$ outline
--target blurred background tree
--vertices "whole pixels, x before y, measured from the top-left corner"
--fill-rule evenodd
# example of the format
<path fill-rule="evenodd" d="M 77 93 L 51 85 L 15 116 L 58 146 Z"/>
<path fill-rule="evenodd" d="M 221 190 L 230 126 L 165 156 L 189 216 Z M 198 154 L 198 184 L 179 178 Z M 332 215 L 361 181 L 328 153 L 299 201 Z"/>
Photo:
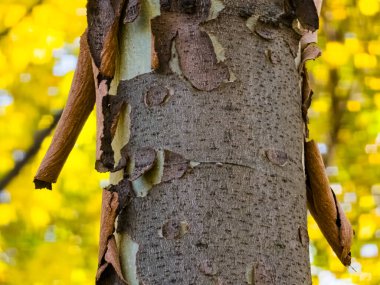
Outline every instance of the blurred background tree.
<path fill-rule="evenodd" d="M 313 284 L 380 284 L 380 261 L 379 257 L 380 235 L 380 29 L 380 0 L 336 0 L 325 2 L 322 11 L 319 44 L 324 52 L 321 58 L 309 64 L 315 93 L 310 112 L 310 138 L 317 140 L 324 156 L 331 184 L 352 223 L 356 233 L 355 241 L 352 251 L 354 259 L 351 269 L 343 267 L 330 248 L 310 216 L 309 222 L 310 252 L 312 263 Z M 67 162 L 72 167 L 64 169 L 53 191 L 35 191 L 32 183 L 34 174 L 47 148 L 50 138 L 44 140 L 38 153 L 23 166 L 20 173 L 0 190 L 0 284 L 30 284 L 34 285 L 55 284 L 93 284 L 96 269 L 101 193 L 101 186 L 108 184 L 108 175 L 94 172 L 95 150 L 95 118 L 92 114 Z M 0 5 L 0 186 L 10 172 L 28 157 L 28 151 L 36 142 L 43 132 L 52 124 L 63 107 L 70 87 L 79 47 L 79 37 L 86 27 L 86 0 L 1 0 Z"/>

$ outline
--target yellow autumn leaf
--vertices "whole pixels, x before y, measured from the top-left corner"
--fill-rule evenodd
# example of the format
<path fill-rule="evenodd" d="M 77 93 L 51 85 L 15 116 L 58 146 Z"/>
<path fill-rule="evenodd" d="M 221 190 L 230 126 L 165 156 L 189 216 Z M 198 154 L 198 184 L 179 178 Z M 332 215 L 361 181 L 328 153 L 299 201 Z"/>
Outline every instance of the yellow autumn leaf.
<path fill-rule="evenodd" d="M 369 41 L 368 46 L 368 50 L 370 54 L 376 55 L 380 55 L 380 40 L 371 40 L 373 41 Z"/>
<path fill-rule="evenodd" d="M 346 106 L 347 106 L 347 110 L 350 112 L 357 112 L 361 110 L 361 103 L 359 101 L 353 100 L 348 100 Z"/>
<path fill-rule="evenodd" d="M 373 55 L 366 53 L 359 53 L 354 55 L 354 63 L 355 67 L 365 69 L 371 69 L 376 67 L 377 65 L 377 59 L 375 55 Z"/>
<path fill-rule="evenodd" d="M 33 206 L 30 210 L 30 216 L 29 218 L 32 226 L 36 228 L 39 228 L 44 227 L 49 224 L 49 223 L 51 219 L 49 214 L 44 208 L 40 207 Z"/>
<path fill-rule="evenodd" d="M 87 275 L 85 271 L 81 269 L 75 269 L 71 272 L 70 277 L 71 281 L 75 284 L 84 284 L 85 281 L 89 279 L 88 278 Z"/>
<path fill-rule="evenodd" d="M 374 199 L 373 195 L 364 195 L 366 196 L 361 196 L 359 200 L 359 206 L 364 209 L 371 209 L 375 207 L 376 205 L 376 203 Z"/>
<path fill-rule="evenodd" d="M 376 107 L 380 109 L 380 93 L 376 93 L 373 98 L 374 102 L 376 106 Z"/>
<path fill-rule="evenodd" d="M 368 214 L 361 214 L 359 218 L 359 225 L 358 238 L 361 240 L 367 240 L 373 238 L 375 232 L 377 228 L 377 224 L 376 223 L 373 219 L 372 215 Z"/>
<path fill-rule="evenodd" d="M 355 37 L 349 37 L 345 39 L 344 44 L 345 47 L 349 52 L 354 54 L 355 53 L 362 52 L 363 49 L 361 41 L 357 38 Z"/>
<path fill-rule="evenodd" d="M 332 15 L 335 20 L 344 20 L 347 16 L 347 9 L 344 7 L 339 7 L 337 8 L 332 10 Z"/>
<path fill-rule="evenodd" d="M 358 6 L 361 13 L 366 16 L 372 16 L 379 12 L 380 5 L 379 7 L 379 1 L 377 0 L 359 0 L 358 2 Z"/>
<path fill-rule="evenodd" d="M 312 109 L 316 111 L 317 112 L 324 113 L 328 112 L 329 108 L 330 108 L 329 103 L 325 98 L 320 98 L 318 99 L 313 101 L 312 105 Z"/>
<path fill-rule="evenodd" d="M 343 65 L 347 63 L 349 59 L 349 53 L 346 47 L 341 43 L 340 42 L 332 41 L 333 42 L 328 42 L 326 45 L 325 51 L 322 53 L 322 57 L 330 66 L 334 67 L 338 67 Z"/>
<path fill-rule="evenodd" d="M 380 164 L 380 153 L 372 153 L 374 154 L 369 154 L 368 157 L 368 161 L 370 164 L 374 164 L 376 165 Z"/>
<path fill-rule="evenodd" d="M 26 12 L 26 7 L 23 5 L 17 4 L 13 4 L 11 5 L 7 5 L 6 9 L 5 18 L 4 16 L 3 22 L 4 26 L 9 27 L 11 27 L 18 23 L 22 17 L 23 17 Z"/>
<path fill-rule="evenodd" d="M 14 206 L 14 204 L 0 204 L 0 226 L 4 226 L 9 224 L 17 220 L 17 215 L 16 210 Z"/>
<path fill-rule="evenodd" d="M 380 90 L 380 78 L 378 77 L 365 77 L 365 83 L 370 89 L 375 90 Z"/>

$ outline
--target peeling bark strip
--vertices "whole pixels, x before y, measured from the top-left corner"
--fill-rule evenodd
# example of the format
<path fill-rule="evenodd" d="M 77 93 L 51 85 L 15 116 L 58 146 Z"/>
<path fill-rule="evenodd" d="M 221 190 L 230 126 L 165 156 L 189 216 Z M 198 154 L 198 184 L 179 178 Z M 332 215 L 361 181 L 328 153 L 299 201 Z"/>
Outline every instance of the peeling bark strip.
<path fill-rule="evenodd" d="M 308 72 L 305 65 L 303 68 L 302 79 L 302 116 L 304 121 L 305 129 L 305 138 L 309 138 L 309 132 L 308 125 L 309 121 L 308 116 L 308 111 L 311 105 L 313 93 L 313 91 L 310 86 Z"/>
<path fill-rule="evenodd" d="M 314 60 L 320 56 L 321 56 L 322 53 L 318 46 L 314 43 L 309 43 L 302 51 L 301 62 L 299 66 L 299 72 L 300 74 L 303 72 L 306 61 L 310 60 Z"/>
<path fill-rule="evenodd" d="M 308 187 L 307 192 L 307 197 L 308 207 L 310 212 L 317 223 L 323 234 L 343 265 L 348 266 L 351 262 L 351 254 L 350 249 L 353 236 L 353 231 L 350 223 L 346 217 L 340 205 L 337 201 L 333 192 L 330 187 L 328 179 L 325 172 L 323 161 L 316 144 L 313 140 L 305 144 L 305 157 L 307 180 Z"/>
<path fill-rule="evenodd" d="M 74 76 L 66 105 L 60 119 L 51 144 L 44 158 L 41 163 L 34 180 L 35 186 L 38 190 L 42 188 L 52 189 L 52 183 L 55 183 L 65 162 L 75 143 L 78 136 L 94 106 L 95 100 L 95 85 L 92 72 L 91 63 L 91 58 L 86 38 L 87 36 L 87 30 L 82 36 L 80 42 L 80 50 L 77 67 Z"/>
<path fill-rule="evenodd" d="M 120 115 L 125 109 L 127 105 L 125 97 L 119 96 L 107 95 L 107 88 L 104 79 L 100 84 L 97 96 L 101 102 L 101 107 L 97 107 L 98 122 L 97 135 L 97 159 L 95 168 L 100 172 L 113 171 L 111 172 L 122 169 L 125 165 L 120 164 L 115 167 L 114 152 L 111 144 L 115 134 Z M 127 156 L 126 149 L 124 149 L 124 161 Z"/>
<path fill-rule="evenodd" d="M 88 42 L 91 54 L 95 64 L 98 69 L 101 76 L 111 78 L 114 76 L 116 63 L 116 57 L 118 49 L 118 43 L 117 38 L 121 13 L 124 6 L 125 0 L 88 0 L 87 7 L 88 37 Z M 138 16 L 138 9 L 134 14 L 134 17 L 127 18 L 132 21 Z M 133 9 L 129 5 L 127 9 Z"/>
<path fill-rule="evenodd" d="M 158 72 L 165 74 L 171 73 L 169 62 L 171 58 L 173 41 L 179 58 L 179 65 L 184 76 L 196 89 L 208 91 L 212 90 L 229 80 L 229 72 L 227 67 L 223 62 L 219 62 L 215 54 L 213 43 L 208 34 L 200 29 L 200 24 L 206 21 L 209 15 L 210 7 L 210 0 L 200 0 L 196 1 L 161 1 L 161 15 L 152 20 L 152 29 L 155 39 L 155 49 L 157 53 L 159 61 L 159 65 Z"/>
<path fill-rule="evenodd" d="M 125 18 L 124 16 L 123 22 L 124 24 L 133 22 L 138 16 L 140 12 L 141 6 L 140 0 L 128 0 L 127 2 L 126 9 Z"/>
<path fill-rule="evenodd" d="M 319 28 L 319 18 L 316 6 L 313 0 L 285 0 L 285 8 L 286 12 L 290 14 L 294 14 L 301 24 L 303 28 L 304 28 L 313 32 Z"/>
<path fill-rule="evenodd" d="M 123 276 L 120 264 L 118 249 L 117 248 L 114 234 L 115 228 L 115 221 L 117 216 L 126 205 L 129 199 L 130 191 L 130 182 L 124 178 L 119 184 L 110 186 L 106 189 L 103 190 L 102 201 L 101 223 L 100 232 L 99 246 L 98 269 L 96 277 L 96 285 L 123 284 L 127 284 Z"/>
<path fill-rule="evenodd" d="M 99 266 L 96 277 L 96 285 L 110 285 L 127 284 L 127 283 L 123 276 L 121 268 L 118 250 L 116 244 L 115 237 L 112 235 L 108 241 L 107 248 L 102 265 Z"/>

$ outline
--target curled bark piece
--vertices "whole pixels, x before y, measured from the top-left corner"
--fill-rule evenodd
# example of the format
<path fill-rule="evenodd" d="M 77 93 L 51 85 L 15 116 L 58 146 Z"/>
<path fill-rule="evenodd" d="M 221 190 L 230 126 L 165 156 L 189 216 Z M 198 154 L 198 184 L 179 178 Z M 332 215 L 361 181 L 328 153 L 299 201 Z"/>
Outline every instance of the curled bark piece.
<path fill-rule="evenodd" d="M 316 44 L 312 43 L 308 45 L 302 50 L 301 61 L 298 70 L 300 74 L 301 74 L 304 68 L 306 61 L 311 60 L 313 60 L 319 57 L 322 53 L 320 49 Z"/>
<path fill-rule="evenodd" d="M 286 12 L 289 13 L 294 13 L 296 17 L 302 26 L 304 28 L 313 32 L 319 28 L 319 18 L 317 9 L 315 4 L 313 0 L 286 0 L 285 3 Z"/>
<path fill-rule="evenodd" d="M 117 216 L 126 205 L 130 197 L 130 193 L 131 187 L 130 183 L 127 179 L 123 179 L 116 185 L 112 185 L 103 190 L 100 232 L 99 246 L 98 267 L 96 278 L 96 285 L 121 284 L 127 284 L 123 277 L 120 265 L 118 249 L 116 245 L 115 238 L 113 234 L 115 230 L 115 221 Z"/>
<path fill-rule="evenodd" d="M 98 268 L 96 279 L 96 285 L 122 284 L 127 284 L 127 283 L 122 274 L 121 266 L 119 257 L 119 253 L 117 248 L 115 238 L 113 234 L 108 241 L 106 251 L 101 264 Z"/>
<path fill-rule="evenodd" d="M 140 0 L 130 0 L 128 1 L 127 1 L 125 17 L 124 16 L 123 22 L 124 24 L 132 22 L 137 18 L 140 12 L 141 7 Z"/>
<path fill-rule="evenodd" d="M 335 195 L 331 189 L 328 180 L 322 158 L 319 152 L 317 145 L 314 141 L 310 141 L 305 144 L 305 158 L 307 181 L 307 201 L 309 210 L 322 232 L 328 242 L 344 266 L 348 266 L 351 262 L 351 255 L 350 251 L 353 235 L 353 230 L 340 205 L 337 201 Z"/>
<path fill-rule="evenodd" d="M 114 229 L 114 225 L 118 212 L 119 202 L 118 193 L 104 189 L 102 193 L 102 205 L 100 227 L 99 252 L 98 262 L 99 266 L 100 266 L 107 249 L 109 237 L 113 235 Z"/>
<path fill-rule="evenodd" d="M 298 229 L 298 234 L 299 240 L 301 244 L 308 248 L 309 244 L 309 237 L 308 233 L 307 228 L 306 228 L 302 226 L 301 225 Z"/>
<path fill-rule="evenodd" d="M 36 189 L 45 188 L 51 189 L 51 184 L 56 182 L 62 168 L 77 139 L 77 138 L 94 106 L 95 100 L 95 85 L 92 72 L 91 63 L 91 58 L 87 42 L 87 30 L 82 36 L 80 42 L 80 50 L 77 67 L 74 76 L 66 105 L 59 121 L 50 146 L 44 158 L 41 163 L 34 180 Z"/>
<path fill-rule="evenodd" d="M 262 38 L 266 40 L 273 40 L 275 37 L 275 33 L 271 26 L 259 20 L 261 19 L 259 18 L 254 27 L 254 30 L 258 36 L 259 35 Z"/>
<path fill-rule="evenodd" d="M 162 182 L 166 182 L 176 178 L 181 178 L 185 173 L 189 167 L 189 160 L 186 159 L 181 155 L 177 153 L 173 152 L 169 150 L 165 150 L 164 153 L 164 164 L 163 175 L 161 180 Z"/>
<path fill-rule="evenodd" d="M 308 72 L 306 68 L 306 66 L 304 66 L 302 74 L 302 115 L 305 125 L 305 136 L 307 139 L 309 135 L 308 122 L 309 122 L 308 115 L 308 109 L 310 108 L 312 99 L 313 92 L 310 86 L 309 78 L 308 76 Z"/>
<path fill-rule="evenodd" d="M 87 4 L 88 39 L 88 43 L 93 60 L 101 75 L 110 78 L 114 76 L 115 71 L 116 57 L 118 49 L 117 38 L 119 27 L 119 21 L 121 13 L 125 0 L 89 0 Z"/>
<path fill-rule="evenodd" d="M 317 32 L 315 31 L 313 32 L 308 32 L 303 35 L 301 41 L 301 45 L 302 49 L 310 43 L 317 43 Z M 319 16 L 321 11 L 322 3 L 324 1 L 320 0 L 314 0 L 314 3 L 316 7 L 318 15 Z"/>
<path fill-rule="evenodd" d="M 154 149 L 148 147 L 139 149 L 133 154 L 134 168 L 129 178 L 131 182 L 135 180 L 148 171 L 153 167 L 156 160 L 156 153 Z"/>
<path fill-rule="evenodd" d="M 115 172 L 124 169 L 127 165 L 130 159 L 128 149 L 128 144 L 127 144 L 123 146 L 120 151 L 120 159 L 117 165 L 113 170 L 112 172 Z"/>
<path fill-rule="evenodd" d="M 214 49 L 213 44 L 208 34 L 200 29 L 199 25 L 208 19 L 210 8 L 210 0 L 206 0 L 192 3 L 184 1 L 181 5 L 176 5 L 175 1 L 167 1 L 161 4 L 161 15 L 152 20 L 152 29 L 155 39 L 155 49 L 157 53 L 159 61 L 159 67 L 157 71 L 164 74 L 170 72 L 169 61 L 171 57 L 172 43 L 174 40 L 179 59 L 179 64 L 183 75 L 196 89 L 208 91 L 215 89 L 223 82 L 227 82 L 230 76 L 227 66 L 222 62 L 218 62 Z M 205 58 L 210 59 L 205 62 Z"/>
<path fill-rule="evenodd" d="M 116 131 L 117 125 L 120 115 L 125 109 L 127 105 L 125 97 L 121 96 L 107 95 L 108 89 L 106 80 L 102 80 L 97 91 L 97 137 L 96 160 L 95 168 L 100 172 L 113 171 L 120 169 L 122 165 L 115 166 L 114 156 L 114 152 L 111 145 L 113 139 Z"/>

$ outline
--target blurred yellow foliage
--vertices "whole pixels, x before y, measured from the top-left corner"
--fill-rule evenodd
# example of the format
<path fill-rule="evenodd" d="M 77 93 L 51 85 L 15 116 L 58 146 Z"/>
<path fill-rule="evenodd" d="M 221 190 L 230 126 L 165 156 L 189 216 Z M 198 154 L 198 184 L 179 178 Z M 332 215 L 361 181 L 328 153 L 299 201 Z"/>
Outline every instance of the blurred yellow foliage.
<path fill-rule="evenodd" d="M 338 42 L 328 42 L 324 51 L 322 54 L 322 57 L 330 66 L 335 68 L 343 65 L 346 64 L 349 59 L 349 54 L 348 50 L 342 43 Z"/>
<path fill-rule="evenodd" d="M 368 69 L 375 68 L 377 65 L 377 57 L 374 55 L 373 55 L 366 53 L 359 53 L 354 55 L 354 63 L 355 67 L 359 68 Z"/>
<path fill-rule="evenodd" d="M 360 11 L 363 15 L 370 16 L 372 16 L 378 13 L 379 11 L 380 6 L 379 5 L 379 1 L 377 0 L 359 0 L 358 2 L 358 6 Z"/>
<path fill-rule="evenodd" d="M 361 103 L 359 101 L 353 100 L 348 100 L 347 103 L 347 110 L 351 112 L 357 112 L 361 110 Z"/>

